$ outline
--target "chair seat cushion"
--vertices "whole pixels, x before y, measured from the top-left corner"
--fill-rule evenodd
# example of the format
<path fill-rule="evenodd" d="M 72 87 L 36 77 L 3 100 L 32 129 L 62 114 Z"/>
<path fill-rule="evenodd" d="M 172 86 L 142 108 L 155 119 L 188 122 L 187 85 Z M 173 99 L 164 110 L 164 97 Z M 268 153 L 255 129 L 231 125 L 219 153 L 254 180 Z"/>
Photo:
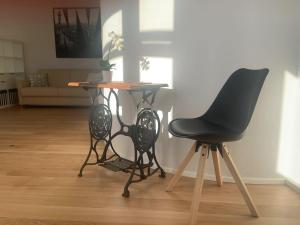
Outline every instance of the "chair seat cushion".
<path fill-rule="evenodd" d="M 65 88 L 59 88 L 58 91 L 58 95 L 64 97 L 88 97 L 88 92 L 83 89 L 80 87 L 67 87 Z"/>
<path fill-rule="evenodd" d="M 31 97 L 57 97 L 58 95 L 58 88 L 50 87 L 24 87 L 26 88 L 21 88 L 21 94 L 22 96 Z"/>
<path fill-rule="evenodd" d="M 172 121 L 169 125 L 169 130 L 172 135 L 179 137 L 188 138 L 205 142 L 210 143 L 219 143 L 238 140 L 242 137 L 242 134 L 234 131 L 227 128 L 221 127 L 212 123 L 206 121 L 200 117 L 201 118 L 187 119 L 176 119 Z"/>

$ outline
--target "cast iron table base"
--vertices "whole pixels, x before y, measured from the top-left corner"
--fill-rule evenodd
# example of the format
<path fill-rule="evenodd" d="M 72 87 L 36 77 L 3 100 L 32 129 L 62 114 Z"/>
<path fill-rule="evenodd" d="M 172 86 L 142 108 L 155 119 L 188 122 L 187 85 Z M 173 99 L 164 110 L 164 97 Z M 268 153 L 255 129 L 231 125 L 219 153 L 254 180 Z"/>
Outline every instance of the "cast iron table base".
<path fill-rule="evenodd" d="M 165 178 L 165 173 L 158 162 L 155 153 L 155 143 L 159 135 L 160 129 L 160 121 L 157 112 L 151 108 L 155 98 L 155 96 L 159 88 L 151 88 L 147 90 L 142 90 L 142 98 L 140 102 L 136 102 L 137 108 L 139 112 L 137 115 L 136 123 L 132 125 L 128 125 L 124 124 L 120 117 L 119 106 L 120 106 L 118 96 L 114 89 L 110 89 L 108 96 L 105 96 L 102 88 L 96 88 L 86 87 L 85 89 L 90 90 L 94 93 L 91 97 L 93 102 L 89 120 L 90 142 L 90 147 L 87 157 L 80 170 L 79 175 L 81 178 L 84 168 L 88 165 L 98 165 L 115 172 L 122 171 L 130 174 L 129 178 L 124 188 L 122 196 L 127 198 L 130 194 L 129 190 L 129 186 L 133 183 L 139 182 L 154 174 L 158 171 L 160 171 L 160 177 Z M 119 135 L 130 137 L 134 145 L 134 160 L 132 161 L 121 157 L 114 148 L 112 141 Z M 121 128 L 116 133 L 112 134 L 112 124 L 111 101 L 112 97 L 114 97 L 116 101 L 116 118 Z M 100 156 L 97 147 L 100 142 L 105 142 L 105 148 Z M 93 152 L 96 157 L 96 162 L 90 162 L 90 159 Z M 97 104 L 99 96 L 103 98 L 105 103 Z M 139 107 L 146 103 L 151 107 L 145 108 L 141 108 Z M 128 90 L 130 94 L 139 90 Z M 112 150 L 112 154 L 108 156 L 108 150 Z M 156 165 L 155 169 L 151 168 Z"/>

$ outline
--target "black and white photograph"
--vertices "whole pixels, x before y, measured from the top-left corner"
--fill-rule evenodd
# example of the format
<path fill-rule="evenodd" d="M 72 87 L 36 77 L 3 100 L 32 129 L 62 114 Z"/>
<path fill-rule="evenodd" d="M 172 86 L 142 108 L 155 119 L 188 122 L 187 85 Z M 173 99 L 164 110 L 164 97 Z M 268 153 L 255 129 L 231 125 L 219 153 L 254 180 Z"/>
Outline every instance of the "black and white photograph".
<path fill-rule="evenodd" d="M 53 8 L 54 31 L 55 35 L 56 57 L 58 58 L 101 58 L 102 54 L 101 37 L 101 22 L 100 7 L 95 7 L 93 8 Z"/>

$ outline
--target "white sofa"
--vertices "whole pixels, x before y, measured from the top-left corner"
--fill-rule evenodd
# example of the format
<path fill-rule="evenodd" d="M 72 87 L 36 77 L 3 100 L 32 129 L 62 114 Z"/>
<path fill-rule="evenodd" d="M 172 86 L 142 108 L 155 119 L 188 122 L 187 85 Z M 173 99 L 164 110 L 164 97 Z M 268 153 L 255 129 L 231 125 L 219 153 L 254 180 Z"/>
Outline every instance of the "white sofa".
<path fill-rule="evenodd" d="M 30 87 L 28 81 L 24 80 L 17 81 L 19 100 L 20 105 L 28 105 L 61 106 L 87 106 L 91 104 L 91 101 L 89 97 L 87 92 L 81 88 L 77 87 L 67 87 L 68 82 L 77 81 L 87 81 L 88 75 L 92 73 L 100 73 L 96 70 L 90 70 L 56 69 L 42 69 L 37 72 L 38 74 L 42 74 L 47 76 L 48 83 L 48 87 Z"/>

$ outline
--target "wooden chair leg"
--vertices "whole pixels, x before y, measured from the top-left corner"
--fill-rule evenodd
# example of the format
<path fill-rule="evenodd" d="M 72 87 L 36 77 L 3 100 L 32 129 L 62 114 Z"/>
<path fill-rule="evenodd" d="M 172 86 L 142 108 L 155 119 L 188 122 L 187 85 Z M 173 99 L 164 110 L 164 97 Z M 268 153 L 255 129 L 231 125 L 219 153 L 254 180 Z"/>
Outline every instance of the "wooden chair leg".
<path fill-rule="evenodd" d="M 190 161 L 194 155 L 196 148 L 197 142 L 194 142 L 194 143 L 186 156 L 179 166 L 174 176 L 173 176 L 166 189 L 167 192 L 173 191 L 174 188 L 181 176 L 185 168 Z"/>
<path fill-rule="evenodd" d="M 196 183 L 194 187 L 193 198 L 192 200 L 191 211 L 190 221 L 189 225 L 195 225 L 197 222 L 197 216 L 199 208 L 202 191 L 204 179 L 204 174 L 205 166 L 209 150 L 209 149 L 208 145 L 203 145 L 200 152 L 200 156 L 198 168 L 197 172 Z"/>
<path fill-rule="evenodd" d="M 214 168 L 215 169 L 216 181 L 218 185 L 219 186 L 221 187 L 223 182 L 222 179 L 221 170 L 220 166 L 219 155 L 218 151 L 211 151 L 213 160 Z"/>
<path fill-rule="evenodd" d="M 240 175 L 234 163 L 228 150 L 226 146 L 224 144 L 223 151 L 223 158 L 234 179 L 243 197 L 246 202 L 251 213 L 253 217 L 259 217 L 259 214 L 257 209 L 251 197 L 245 184 L 242 180 Z"/>

